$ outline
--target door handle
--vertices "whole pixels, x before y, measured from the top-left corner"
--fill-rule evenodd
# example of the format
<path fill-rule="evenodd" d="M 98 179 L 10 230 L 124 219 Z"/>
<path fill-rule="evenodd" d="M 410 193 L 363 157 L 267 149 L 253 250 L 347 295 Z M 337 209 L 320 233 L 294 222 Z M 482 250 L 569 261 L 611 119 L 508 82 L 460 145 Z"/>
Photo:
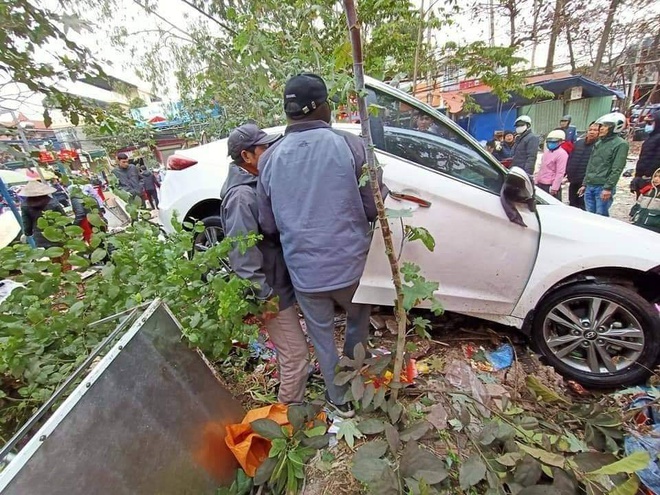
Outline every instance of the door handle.
<path fill-rule="evenodd" d="M 409 201 L 417 204 L 421 207 L 427 208 L 431 206 L 431 202 L 416 196 L 408 194 L 390 191 L 389 195 L 394 199 L 401 201 Z"/>

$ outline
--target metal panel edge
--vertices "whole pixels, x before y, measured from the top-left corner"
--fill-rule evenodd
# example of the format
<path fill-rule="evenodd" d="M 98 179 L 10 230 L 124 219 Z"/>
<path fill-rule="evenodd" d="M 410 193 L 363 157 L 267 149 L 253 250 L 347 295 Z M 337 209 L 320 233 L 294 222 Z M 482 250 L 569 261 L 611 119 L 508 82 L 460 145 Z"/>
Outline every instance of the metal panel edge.
<path fill-rule="evenodd" d="M 155 299 L 119 340 L 74 390 L 38 431 L 20 451 L 4 470 L 0 474 L 0 493 L 4 490 L 14 477 L 30 459 L 42 444 L 43 440 L 49 436 L 64 418 L 80 400 L 91 386 L 119 354 L 124 347 L 137 333 L 147 319 L 164 303 L 159 299 Z"/>

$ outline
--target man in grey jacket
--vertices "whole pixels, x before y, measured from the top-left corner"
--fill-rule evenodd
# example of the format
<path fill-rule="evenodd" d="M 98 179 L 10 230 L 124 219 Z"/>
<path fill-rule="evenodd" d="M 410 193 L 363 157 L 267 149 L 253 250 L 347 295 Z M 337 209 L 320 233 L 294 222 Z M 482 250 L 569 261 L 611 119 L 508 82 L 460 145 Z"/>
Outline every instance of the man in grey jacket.
<path fill-rule="evenodd" d="M 276 348 L 280 379 L 278 402 L 289 404 L 302 403 L 308 376 L 309 356 L 307 342 L 294 307 L 295 297 L 293 287 L 285 264 L 278 238 L 266 235 L 258 244 L 242 253 L 237 245 L 229 254 L 230 266 L 237 275 L 252 282 L 257 290 L 257 297 L 266 302 L 267 310 L 263 317 L 269 335 Z M 279 136 L 269 136 L 253 124 L 246 124 L 232 131 L 228 139 L 229 154 L 232 159 L 227 178 L 221 190 L 221 220 L 226 237 L 244 236 L 251 233 L 259 233 L 256 189 L 258 172 L 257 163 L 260 156 Z"/>
<path fill-rule="evenodd" d="M 539 137 L 531 132 L 532 121 L 530 117 L 526 116 L 519 116 L 515 123 L 515 128 L 517 137 L 513 147 L 513 157 L 511 167 L 516 166 L 521 168 L 526 171 L 528 175 L 533 176 L 539 150 Z"/>
<path fill-rule="evenodd" d="M 377 212 L 369 184 L 361 187 L 359 181 L 367 153 L 359 136 L 334 129 L 330 126 L 331 112 L 328 102 L 328 93 L 323 79 L 313 74 L 300 74 L 288 80 L 284 93 L 284 107 L 288 122 L 284 138 L 273 145 L 262 155 L 259 163 L 258 198 L 260 227 L 266 235 L 280 235 L 285 258 L 293 283 L 326 385 L 326 398 L 341 416 L 349 417 L 355 414 L 345 399 L 346 387 L 334 385 L 335 369 L 339 360 L 334 338 L 334 319 L 335 303 L 348 313 L 343 353 L 352 358 L 356 344 L 367 345 L 370 307 L 351 302 L 365 266 L 371 239 L 371 222 L 376 219 Z"/>
<path fill-rule="evenodd" d="M 117 179 L 119 188 L 126 192 L 133 197 L 139 197 L 142 201 L 143 181 L 136 166 L 129 163 L 128 156 L 124 153 L 120 153 L 117 155 L 118 165 L 113 171 L 113 173 Z"/>

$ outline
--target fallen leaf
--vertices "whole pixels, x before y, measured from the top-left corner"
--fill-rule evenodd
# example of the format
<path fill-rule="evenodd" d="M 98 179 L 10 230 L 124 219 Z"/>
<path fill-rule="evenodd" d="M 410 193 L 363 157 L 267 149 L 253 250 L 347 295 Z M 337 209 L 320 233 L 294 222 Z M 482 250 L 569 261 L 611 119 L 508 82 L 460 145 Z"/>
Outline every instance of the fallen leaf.
<path fill-rule="evenodd" d="M 467 459 L 465 463 L 460 467 L 459 474 L 459 482 L 461 489 L 466 490 L 477 484 L 485 478 L 487 469 L 486 466 L 479 457 L 474 456 Z"/>
<path fill-rule="evenodd" d="M 539 398 L 545 402 L 549 403 L 560 402 L 567 404 L 570 404 L 570 402 L 542 383 L 540 381 L 537 377 L 531 375 L 526 377 L 525 381 L 528 388 Z"/>
<path fill-rule="evenodd" d="M 447 428 L 448 414 L 446 410 L 442 404 L 436 404 L 432 406 L 427 417 L 428 422 L 432 424 L 435 428 L 439 430 L 443 430 Z"/>

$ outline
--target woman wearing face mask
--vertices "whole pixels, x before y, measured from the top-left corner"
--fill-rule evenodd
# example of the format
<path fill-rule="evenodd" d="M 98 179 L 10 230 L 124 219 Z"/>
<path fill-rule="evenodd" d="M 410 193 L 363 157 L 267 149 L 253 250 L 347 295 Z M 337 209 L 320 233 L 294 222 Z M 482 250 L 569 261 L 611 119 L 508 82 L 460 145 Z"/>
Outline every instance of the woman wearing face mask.
<path fill-rule="evenodd" d="M 546 148 L 543 154 L 540 169 L 535 178 L 535 182 L 538 187 L 561 201 L 561 184 L 566 171 L 566 167 L 569 155 L 565 149 L 561 147 L 565 139 L 565 133 L 561 130 L 553 130 L 547 135 L 545 144 Z"/>
<path fill-rule="evenodd" d="M 631 192 L 635 193 L 638 199 L 642 190 L 651 183 L 651 177 L 654 172 L 660 165 L 660 112 L 656 112 L 652 117 L 652 123 L 646 125 L 650 126 L 648 138 L 643 142 L 639 157 L 635 171 L 635 176 L 631 183 Z"/>

